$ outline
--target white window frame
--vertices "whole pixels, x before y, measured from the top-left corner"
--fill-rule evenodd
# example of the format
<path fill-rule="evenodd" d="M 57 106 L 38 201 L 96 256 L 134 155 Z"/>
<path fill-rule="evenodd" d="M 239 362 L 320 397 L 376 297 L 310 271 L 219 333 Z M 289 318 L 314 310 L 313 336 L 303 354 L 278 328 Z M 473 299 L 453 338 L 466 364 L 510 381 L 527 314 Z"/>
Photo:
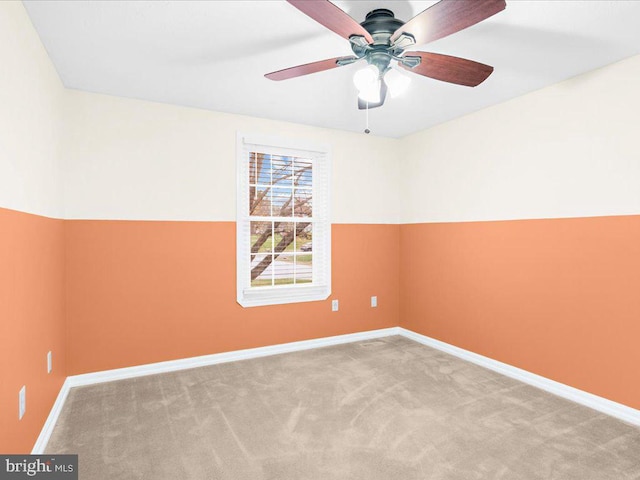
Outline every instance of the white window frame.
<path fill-rule="evenodd" d="M 236 255 L 237 301 L 241 306 L 248 307 L 325 300 L 331 295 L 331 233 L 330 210 L 330 151 L 327 145 L 312 144 L 302 140 L 237 132 L 237 180 Z M 247 159 L 248 153 L 253 150 L 261 152 L 310 158 L 313 163 L 312 175 L 313 227 L 312 239 L 313 243 L 313 281 L 309 284 L 287 285 L 251 287 L 251 245 L 249 203 L 249 163 Z"/>

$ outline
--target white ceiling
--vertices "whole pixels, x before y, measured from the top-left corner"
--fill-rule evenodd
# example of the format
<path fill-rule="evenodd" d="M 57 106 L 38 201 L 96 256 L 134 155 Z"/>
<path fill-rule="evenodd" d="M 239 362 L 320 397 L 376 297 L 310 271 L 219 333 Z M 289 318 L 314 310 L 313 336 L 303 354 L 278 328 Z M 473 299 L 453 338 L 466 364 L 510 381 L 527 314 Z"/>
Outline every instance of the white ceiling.
<path fill-rule="evenodd" d="M 347 41 L 324 28 L 284 1 L 51 1 L 27 1 L 23 2 L 65 86 L 81 90 L 353 131 L 365 129 L 365 111 L 358 111 L 352 77 L 362 63 L 279 82 L 264 79 L 263 74 L 288 67 L 352 53 Z M 374 135 L 400 137 L 640 53 L 640 1 L 508 0 L 506 10 L 477 25 L 417 49 L 463 57 L 496 67 L 489 80 L 475 88 L 452 85 L 412 74 L 410 91 L 369 112 L 370 129 Z M 334 1 L 360 23 L 368 11 L 382 7 L 392 9 L 397 17 L 405 21 L 436 2 L 432 1 Z"/>

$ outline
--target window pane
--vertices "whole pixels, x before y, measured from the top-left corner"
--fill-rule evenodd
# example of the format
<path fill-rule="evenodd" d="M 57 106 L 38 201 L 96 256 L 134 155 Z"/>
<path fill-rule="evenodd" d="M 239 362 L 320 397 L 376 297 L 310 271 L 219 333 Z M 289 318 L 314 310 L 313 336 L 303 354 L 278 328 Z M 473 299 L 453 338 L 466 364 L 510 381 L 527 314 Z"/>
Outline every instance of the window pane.
<path fill-rule="evenodd" d="M 272 271 L 273 255 L 269 254 L 258 254 L 252 255 L 251 270 L 251 287 L 272 286 Z"/>
<path fill-rule="evenodd" d="M 301 255 L 296 255 L 296 268 L 295 283 L 298 284 L 307 283 L 311 283 L 313 279 L 312 272 L 312 254 L 303 254 Z"/>
<path fill-rule="evenodd" d="M 291 188 L 272 188 L 272 208 L 273 206 L 272 215 L 275 216 L 282 216 L 286 217 L 291 216 L 292 208 L 292 198 L 293 192 Z"/>
<path fill-rule="evenodd" d="M 249 211 L 250 215 L 259 216 L 271 216 L 271 201 L 270 188 L 263 186 L 249 187 L 249 203 L 250 209 Z"/>
<path fill-rule="evenodd" d="M 275 285 L 279 285 L 294 284 L 294 259 L 292 254 L 282 254 L 276 258 L 273 264 L 274 278 Z"/>
<path fill-rule="evenodd" d="M 252 185 L 258 184 L 265 185 L 269 185 L 271 182 L 271 165 L 270 156 L 262 153 L 252 152 L 249 155 L 249 183 Z"/>
<path fill-rule="evenodd" d="M 251 242 L 251 253 L 266 252 L 271 252 L 272 250 L 273 237 L 272 232 L 272 222 L 250 222 Z"/>
<path fill-rule="evenodd" d="M 301 158 L 295 158 L 293 167 L 294 171 L 294 183 L 296 186 L 311 187 L 312 185 L 312 163 L 310 160 Z"/>
<path fill-rule="evenodd" d="M 293 215 L 297 217 L 312 217 L 312 191 L 305 189 L 296 189 L 294 193 L 294 211 Z"/>
<path fill-rule="evenodd" d="M 292 157 L 288 157 L 272 155 L 271 157 L 272 177 L 272 184 L 276 186 L 288 187 L 292 187 Z"/>
<path fill-rule="evenodd" d="M 295 252 L 312 252 L 312 233 L 313 229 L 311 223 L 297 223 L 296 226 L 297 231 L 295 245 Z"/>
<path fill-rule="evenodd" d="M 293 251 L 294 247 L 294 230 L 295 224 L 292 222 L 277 222 L 277 226 L 275 227 L 274 244 L 274 252 L 289 252 Z"/>

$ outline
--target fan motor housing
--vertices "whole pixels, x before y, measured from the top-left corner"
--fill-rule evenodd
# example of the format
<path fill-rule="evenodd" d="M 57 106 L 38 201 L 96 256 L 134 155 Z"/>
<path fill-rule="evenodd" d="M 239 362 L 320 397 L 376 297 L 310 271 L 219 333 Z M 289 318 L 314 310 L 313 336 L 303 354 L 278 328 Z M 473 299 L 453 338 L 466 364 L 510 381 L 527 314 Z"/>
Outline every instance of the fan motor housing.
<path fill-rule="evenodd" d="M 390 10 L 382 8 L 373 10 L 366 15 L 365 20 L 361 24 L 362 27 L 370 33 L 374 40 L 373 45 L 390 45 L 390 38 L 394 32 L 405 23 L 400 20 L 396 19 L 393 12 Z"/>
<path fill-rule="evenodd" d="M 374 41 L 371 45 L 358 45 L 352 42 L 352 49 L 358 58 L 365 58 L 368 63 L 377 67 L 381 75 L 388 69 L 393 56 L 392 48 L 390 39 L 394 32 L 405 23 L 396 18 L 391 10 L 382 8 L 373 10 L 367 14 L 365 19 L 360 25 L 371 34 Z"/>

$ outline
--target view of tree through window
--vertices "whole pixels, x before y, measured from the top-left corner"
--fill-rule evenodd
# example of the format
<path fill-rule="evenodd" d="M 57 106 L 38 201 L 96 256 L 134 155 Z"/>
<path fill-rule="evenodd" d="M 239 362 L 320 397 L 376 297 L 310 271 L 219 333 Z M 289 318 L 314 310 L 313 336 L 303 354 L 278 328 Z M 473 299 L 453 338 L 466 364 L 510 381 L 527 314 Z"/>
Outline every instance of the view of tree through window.
<path fill-rule="evenodd" d="M 312 203 L 313 183 L 313 165 L 311 159 L 288 156 L 251 152 L 249 156 L 249 213 L 251 241 L 251 287 L 303 284 L 313 282 L 313 207 Z"/>

